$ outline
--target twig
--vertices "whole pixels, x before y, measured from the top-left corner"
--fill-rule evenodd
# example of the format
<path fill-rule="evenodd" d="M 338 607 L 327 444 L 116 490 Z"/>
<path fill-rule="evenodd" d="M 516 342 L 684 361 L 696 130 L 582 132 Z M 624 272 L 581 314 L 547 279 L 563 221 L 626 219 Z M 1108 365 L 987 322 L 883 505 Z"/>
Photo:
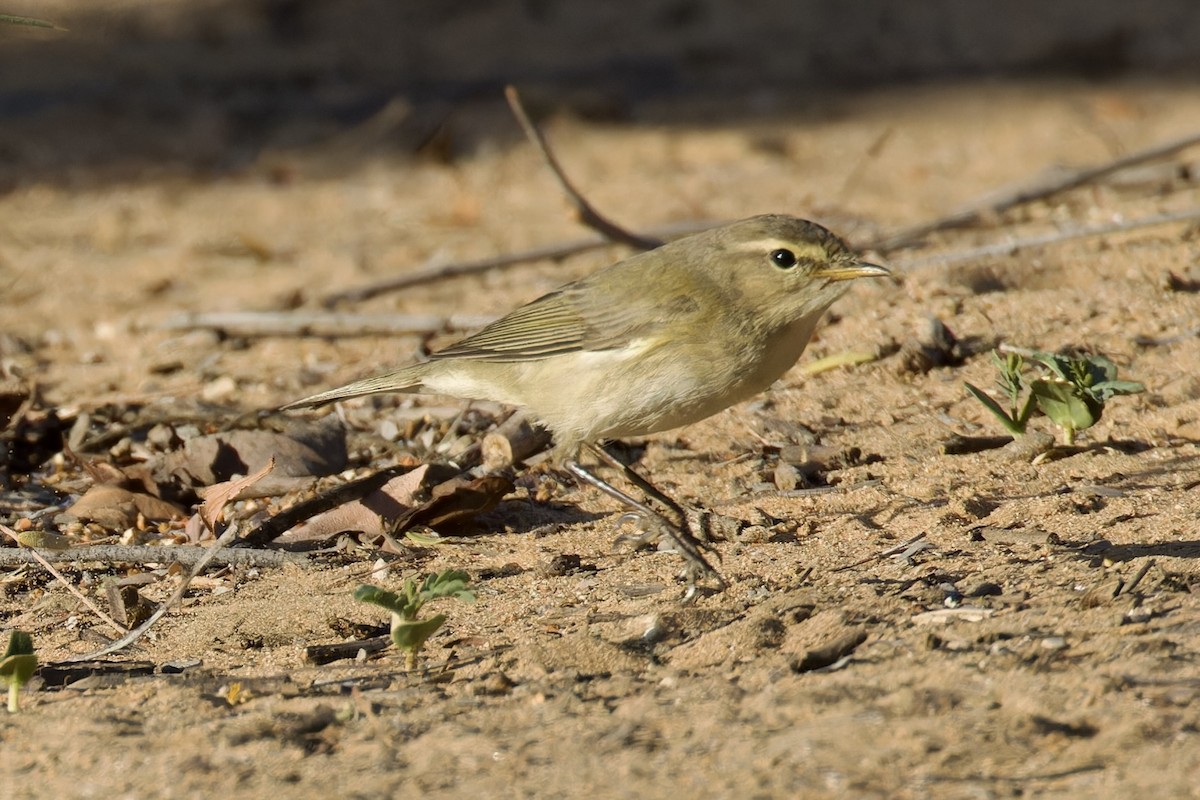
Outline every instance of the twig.
<path fill-rule="evenodd" d="M 365 314 L 313 311 L 260 312 L 256 311 L 238 312 L 206 312 L 177 314 L 168 318 L 160 327 L 166 330 L 212 329 L 236 337 L 295 336 L 344 337 L 382 335 L 427 334 L 451 330 L 466 330 L 478 328 L 492 321 L 492 317 L 473 315 L 455 315 Z"/>
<path fill-rule="evenodd" d="M 1200 219 L 1200 206 L 1179 211 L 1169 212 L 1107 224 L 1078 228 L 988 244 L 966 250 L 931 255 L 904 261 L 895 264 L 899 269 L 906 270 L 968 262 L 986 257 L 1008 255 L 1022 249 L 1048 246 L 1078 239 L 1122 233 L 1148 227 Z"/>
<path fill-rule="evenodd" d="M 937 219 L 901 230 L 875 241 L 862 245 L 862 249 L 871 249 L 886 253 L 912 245 L 933 232 L 970 225 L 986 215 L 999 214 L 1009 209 L 1083 185 L 1124 169 L 1171 155 L 1200 143 L 1200 131 L 1163 143 L 1157 144 L 1102 164 L 1035 179 L 1015 189 L 991 193 L 953 212 Z"/>
<path fill-rule="evenodd" d="M 1132 593 L 1148 572 L 1152 567 L 1156 566 L 1156 560 L 1152 558 L 1146 561 L 1134 575 L 1130 580 L 1128 584 L 1121 586 L 1116 593 L 1116 596 Z"/>
<path fill-rule="evenodd" d="M 412 470 L 411 466 L 397 466 L 384 469 L 365 477 L 342 485 L 322 494 L 297 504 L 269 518 L 247 534 L 242 541 L 253 546 L 262 546 L 272 541 L 298 524 L 320 513 L 354 500 L 361 499 L 384 485 L 389 481 Z"/>
<path fill-rule="evenodd" d="M 471 261 L 438 264 L 361 287 L 328 295 L 322 301 L 323 307 L 330 308 L 348 302 L 359 302 L 414 286 L 466 275 L 476 274 L 542 260 L 559 260 L 577 254 L 611 246 L 612 240 L 605 236 L 597 236 L 532 248 L 528 250 Z M 693 220 L 657 227 L 648 232 L 653 236 L 667 239 L 708 229 L 722 223 L 710 220 Z"/>
<path fill-rule="evenodd" d="M 153 546 L 91 545 L 43 553 L 25 548 L 0 548 L 0 566 L 10 566 L 34 562 L 69 563 L 96 562 L 107 564 L 165 564 L 176 563 L 189 568 L 212 550 L 201 546 Z M 210 559 L 209 564 L 224 566 L 277 567 L 292 563 L 303 564 L 309 560 L 300 554 L 284 552 L 255 550 L 239 548 L 226 548 Z"/>
<path fill-rule="evenodd" d="M 308 663 L 322 665 L 338 660 L 355 658 L 360 651 L 364 651 L 368 654 L 385 651 L 392 643 L 391 636 L 386 634 L 365 639 L 330 644 L 312 645 L 304 648 L 304 660 Z"/>
<path fill-rule="evenodd" d="M 146 621 L 117 640 L 92 653 L 67 659 L 67 661 L 83 661 L 99 658 L 121 650 L 138 640 L 162 617 L 172 608 L 180 602 L 193 579 L 211 562 L 225 545 L 236 537 L 239 528 L 237 524 L 231 524 L 227 529 L 208 550 L 208 552 L 197 561 L 172 595 L 156 609 Z"/>
<path fill-rule="evenodd" d="M 35 549 L 30 548 L 22 550 L 29 554 L 70 592 L 98 617 L 115 630 L 120 636 L 126 633 L 127 629 L 119 624 L 97 606 L 74 586 Z M 19 539 L 17 533 L 7 526 L 0 523 L 0 530 L 19 544 Z"/>
<path fill-rule="evenodd" d="M 505 88 L 505 96 L 514 115 L 528 138 L 540 152 L 546 164 L 553 173 L 574 207 L 579 221 L 613 241 L 626 244 L 638 250 L 650 250 L 660 246 L 662 241 L 627 231 L 600 214 L 573 185 L 566 175 L 550 147 L 544 135 L 531 120 L 522 103 L 517 89 L 510 85 Z"/>
<path fill-rule="evenodd" d="M 926 533 L 921 533 L 902 543 L 847 565 L 837 568 L 832 572 L 839 572 L 847 570 L 903 552 L 911 546 L 924 539 Z"/>

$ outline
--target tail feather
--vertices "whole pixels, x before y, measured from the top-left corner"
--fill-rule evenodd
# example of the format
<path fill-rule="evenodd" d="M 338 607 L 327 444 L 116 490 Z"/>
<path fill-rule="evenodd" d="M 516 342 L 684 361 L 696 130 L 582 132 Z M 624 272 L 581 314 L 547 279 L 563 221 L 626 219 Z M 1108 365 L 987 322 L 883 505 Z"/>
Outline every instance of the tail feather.
<path fill-rule="evenodd" d="M 279 410 L 288 410 L 313 407 L 348 399 L 382 393 L 420 391 L 424 365 L 414 365 L 409 367 L 386 374 L 360 380 L 283 405 Z"/>

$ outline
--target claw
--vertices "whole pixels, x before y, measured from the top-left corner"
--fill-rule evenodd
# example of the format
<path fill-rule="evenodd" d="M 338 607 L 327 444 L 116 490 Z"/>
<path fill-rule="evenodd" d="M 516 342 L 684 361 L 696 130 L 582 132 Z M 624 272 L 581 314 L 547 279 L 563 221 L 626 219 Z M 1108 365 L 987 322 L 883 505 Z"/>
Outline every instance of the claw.
<path fill-rule="evenodd" d="M 694 537 L 687 528 L 675 525 L 658 514 L 647 514 L 639 510 L 623 513 L 617 520 L 618 525 L 635 524 L 638 532 L 621 534 L 614 539 L 613 548 L 626 544 L 632 544 L 635 550 L 643 546 L 660 542 L 664 536 L 674 545 L 673 549 L 684 557 L 685 564 L 678 576 L 686 579 L 688 588 L 683 601 L 687 603 L 693 602 L 696 596 L 698 579 L 713 577 L 721 588 L 727 588 L 726 581 L 704 556 L 702 551 L 717 552 L 709 544 Z"/>
<path fill-rule="evenodd" d="M 630 544 L 634 550 L 657 543 L 662 537 L 665 532 L 661 526 L 649 527 L 645 525 L 645 515 L 640 512 L 627 512 L 618 517 L 617 526 L 623 526 L 627 524 L 635 525 L 635 533 L 622 533 L 615 538 L 613 544 L 614 549 L 622 545 Z"/>

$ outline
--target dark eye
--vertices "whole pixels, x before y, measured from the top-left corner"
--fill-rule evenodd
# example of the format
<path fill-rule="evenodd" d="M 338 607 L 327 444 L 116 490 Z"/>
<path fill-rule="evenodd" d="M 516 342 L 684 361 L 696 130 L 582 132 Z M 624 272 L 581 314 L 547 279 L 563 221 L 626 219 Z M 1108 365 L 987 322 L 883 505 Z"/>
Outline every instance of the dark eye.
<path fill-rule="evenodd" d="M 768 256 L 777 267 L 784 269 L 789 269 L 793 267 L 797 264 L 797 259 L 795 255 L 791 250 L 785 249 L 775 249 Z"/>

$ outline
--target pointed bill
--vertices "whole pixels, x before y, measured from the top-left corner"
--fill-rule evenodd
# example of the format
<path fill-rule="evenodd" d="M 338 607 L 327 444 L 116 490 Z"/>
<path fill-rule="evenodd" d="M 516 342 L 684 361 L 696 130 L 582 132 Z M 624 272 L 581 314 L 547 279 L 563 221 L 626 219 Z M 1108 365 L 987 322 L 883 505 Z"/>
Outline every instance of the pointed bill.
<path fill-rule="evenodd" d="M 881 266 L 865 262 L 842 262 L 840 263 L 831 263 L 819 269 L 816 274 L 826 279 L 834 281 L 841 281 L 867 277 L 886 277 L 892 275 L 891 271 Z"/>

